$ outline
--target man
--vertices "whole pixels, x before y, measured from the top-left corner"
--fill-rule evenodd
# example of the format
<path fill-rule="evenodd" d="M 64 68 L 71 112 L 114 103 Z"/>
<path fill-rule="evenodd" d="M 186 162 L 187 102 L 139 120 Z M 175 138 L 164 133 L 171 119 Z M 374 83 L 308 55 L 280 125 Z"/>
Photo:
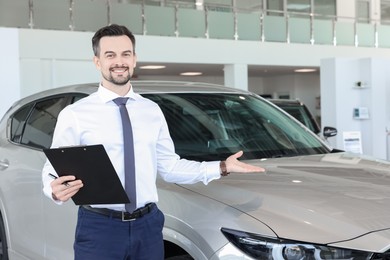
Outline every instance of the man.
<path fill-rule="evenodd" d="M 130 179 L 127 169 L 131 168 L 135 174 L 131 198 L 129 204 L 83 205 L 79 209 L 74 247 L 75 259 L 138 259 L 164 259 L 162 230 L 165 218 L 155 204 L 158 200 L 155 175 L 160 174 L 164 180 L 177 183 L 193 183 L 201 181 L 206 184 L 212 180 L 218 179 L 229 172 L 261 172 L 265 169 L 242 163 L 236 159 L 242 156 L 242 151 L 232 155 L 222 162 L 198 162 L 181 159 L 174 151 L 174 146 L 164 116 L 157 104 L 134 93 L 130 81 L 137 59 L 135 52 L 135 37 L 125 26 L 111 25 L 97 31 L 92 39 L 95 66 L 101 72 L 102 78 L 97 92 L 65 108 L 59 115 L 53 138 L 52 147 L 79 145 L 103 144 L 122 182 L 126 186 L 126 178 Z M 47 160 L 42 172 L 45 195 L 59 204 L 67 201 L 83 187 L 83 183 L 72 175 L 59 177 L 54 180 L 48 175 L 55 171 Z M 125 109 L 131 120 L 131 131 L 124 131 L 122 127 L 123 118 L 116 100 L 125 98 Z M 133 144 L 124 146 L 126 132 L 132 132 Z M 130 155 L 124 159 L 129 147 L 134 147 Z M 132 221 L 122 221 L 124 216 Z M 129 167 L 125 164 L 134 159 Z"/>

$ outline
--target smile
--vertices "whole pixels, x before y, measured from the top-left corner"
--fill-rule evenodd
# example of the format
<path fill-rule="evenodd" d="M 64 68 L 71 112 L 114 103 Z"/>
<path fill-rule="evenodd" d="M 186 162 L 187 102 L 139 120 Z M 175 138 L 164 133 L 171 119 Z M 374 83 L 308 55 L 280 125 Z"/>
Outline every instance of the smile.
<path fill-rule="evenodd" d="M 128 70 L 127 66 L 126 68 L 111 68 L 110 71 L 116 73 L 123 73 L 127 71 Z"/>

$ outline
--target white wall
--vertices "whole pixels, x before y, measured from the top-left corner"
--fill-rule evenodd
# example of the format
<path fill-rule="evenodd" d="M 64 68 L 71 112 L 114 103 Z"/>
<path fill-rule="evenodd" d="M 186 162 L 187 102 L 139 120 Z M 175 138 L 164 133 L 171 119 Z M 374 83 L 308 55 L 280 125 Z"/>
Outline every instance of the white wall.
<path fill-rule="evenodd" d="M 340 1 L 336 1 L 336 8 L 337 16 L 339 17 L 343 17 L 346 19 L 339 18 L 338 21 L 343 21 L 343 20 L 351 22 L 354 20 L 350 19 L 351 18 L 355 18 L 356 14 L 356 0 L 338 0 Z"/>
<path fill-rule="evenodd" d="M 334 147 L 344 149 L 343 132 L 361 132 L 362 137 L 361 142 L 363 153 L 384 159 L 389 159 L 387 144 L 388 140 L 387 131 L 390 124 L 390 111 L 388 101 L 390 98 L 390 59 L 370 58 L 355 59 L 335 58 L 322 60 L 321 67 L 321 81 L 322 125 L 337 126 L 339 133 L 337 137 L 328 139 Z M 368 109 L 369 113 L 369 119 L 357 119 L 353 117 L 353 108 L 363 107 Z M 363 82 L 362 87 L 357 87 L 356 82 Z"/>
<path fill-rule="evenodd" d="M 264 94 L 271 94 L 274 98 L 278 98 L 278 94 L 288 93 L 291 99 L 297 99 L 301 101 L 306 104 L 311 113 L 315 116 L 320 116 L 320 112 L 316 108 L 316 97 L 320 96 L 320 78 L 318 73 L 304 73 L 300 74 L 296 74 L 277 77 L 268 77 L 263 79 L 264 85 Z"/>
<path fill-rule="evenodd" d="M 100 76 L 92 61 L 93 54 L 91 44 L 91 40 L 92 34 L 90 33 L 63 31 L 59 32 L 55 31 L 39 30 L 28 30 L 24 29 L 19 31 L 19 37 L 20 41 L 16 44 L 20 46 L 21 96 L 26 96 L 39 91 L 55 87 L 78 83 L 99 82 Z"/>
<path fill-rule="evenodd" d="M 308 73 L 310 74 L 295 75 L 295 98 L 301 101 L 306 104 L 311 113 L 315 116 L 321 116 L 321 111 L 316 108 L 317 102 L 317 97 L 320 97 L 320 78 L 319 74 L 315 73 Z"/>
<path fill-rule="evenodd" d="M 20 80 L 19 57 L 19 47 L 18 30 L 16 29 L 0 28 L 0 33 L 1 37 L 0 44 L 0 48 L 2 51 L 2 57 L 0 60 L 0 75 L 2 80 L 2 84 L 0 86 L 0 90 L 2 94 L 0 96 L 0 119 L 6 111 L 11 105 L 15 101 L 20 98 Z"/>
<path fill-rule="evenodd" d="M 265 94 L 264 78 L 260 77 L 250 77 L 248 80 L 248 90 L 255 93 L 260 94 Z"/>
<path fill-rule="evenodd" d="M 336 1 L 336 8 L 337 14 L 340 18 L 339 17 L 338 21 L 343 21 L 354 22 L 354 18 L 356 17 L 356 0 L 338 0 L 340 1 Z M 370 15 L 370 19 L 379 21 L 381 17 L 381 10 L 380 1 L 382 0 L 370 0 L 370 9 L 369 11 Z"/>

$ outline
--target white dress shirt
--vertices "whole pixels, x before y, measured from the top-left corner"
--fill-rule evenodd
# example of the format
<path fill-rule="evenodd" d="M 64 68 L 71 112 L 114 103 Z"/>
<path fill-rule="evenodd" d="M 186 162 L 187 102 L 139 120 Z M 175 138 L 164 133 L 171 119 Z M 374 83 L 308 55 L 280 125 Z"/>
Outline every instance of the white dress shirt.
<path fill-rule="evenodd" d="M 131 121 L 134 139 L 134 146 L 136 177 L 137 201 L 137 208 L 141 207 L 150 202 L 158 202 L 156 185 L 157 172 L 167 182 L 190 184 L 202 181 L 205 185 L 212 180 L 220 178 L 219 162 L 198 162 L 181 159 L 175 152 L 173 144 L 164 115 L 156 103 L 133 92 L 132 88 L 125 97 L 129 97 L 127 107 Z M 62 146 L 103 144 L 123 186 L 124 182 L 123 139 L 121 118 L 118 106 L 112 100 L 120 96 L 99 85 L 98 91 L 63 109 L 59 114 L 51 148 L 57 148 Z M 47 174 L 56 172 L 47 160 L 42 171 L 43 189 L 45 195 L 52 199 L 52 190 L 50 184 L 53 179 Z M 96 207 L 103 207 L 123 211 L 125 204 L 112 204 L 108 205 L 92 205 Z"/>

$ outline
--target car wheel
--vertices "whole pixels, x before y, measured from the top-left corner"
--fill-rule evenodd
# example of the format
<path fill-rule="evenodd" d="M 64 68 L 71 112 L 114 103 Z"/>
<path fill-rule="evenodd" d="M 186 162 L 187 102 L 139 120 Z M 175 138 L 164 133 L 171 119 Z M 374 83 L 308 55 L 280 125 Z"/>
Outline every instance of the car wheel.
<path fill-rule="evenodd" d="M 8 250 L 6 234 L 4 225 L 2 216 L 0 214 L 0 260 L 8 260 Z"/>

